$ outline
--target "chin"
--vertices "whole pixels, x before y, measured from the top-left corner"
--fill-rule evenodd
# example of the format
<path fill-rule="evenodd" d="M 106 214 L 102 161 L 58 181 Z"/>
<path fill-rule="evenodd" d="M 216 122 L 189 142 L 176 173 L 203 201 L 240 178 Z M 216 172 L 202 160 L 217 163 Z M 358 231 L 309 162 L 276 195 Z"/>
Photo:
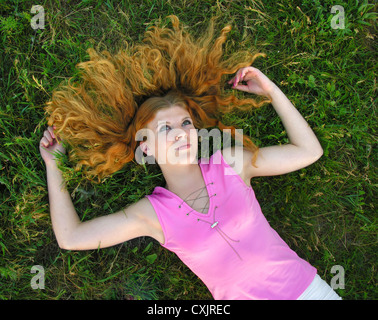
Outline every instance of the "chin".
<path fill-rule="evenodd" d="M 191 147 L 190 149 L 178 151 L 176 149 L 175 152 L 167 154 L 167 163 L 174 164 L 186 165 L 190 164 L 194 164 L 198 163 L 197 155 L 197 151 L 199 150 L 194 149 Z"/>

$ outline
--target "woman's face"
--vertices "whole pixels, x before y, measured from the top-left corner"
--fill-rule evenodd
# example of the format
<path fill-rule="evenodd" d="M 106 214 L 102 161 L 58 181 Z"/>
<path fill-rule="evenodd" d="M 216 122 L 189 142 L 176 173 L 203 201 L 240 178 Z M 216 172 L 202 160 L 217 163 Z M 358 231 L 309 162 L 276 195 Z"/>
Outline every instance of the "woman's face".
<path fill-rule="evenodd" d="M 196 163 L 198 147 L 198 133 L 187 110 L 179 106 L 175 106 L 159 110 L 152 121 L 147 124 L 147 141 L 139 143 L 142 149 L 148 156 L 153 156 L 158 164 L 189 164 Z"/>

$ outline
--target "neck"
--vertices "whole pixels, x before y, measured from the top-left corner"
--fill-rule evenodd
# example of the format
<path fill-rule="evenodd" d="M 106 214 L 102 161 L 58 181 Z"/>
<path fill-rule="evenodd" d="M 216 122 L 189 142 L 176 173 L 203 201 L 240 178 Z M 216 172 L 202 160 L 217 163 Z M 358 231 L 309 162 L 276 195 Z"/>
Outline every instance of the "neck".
<path fill-rule="evenodd" d="M 160 166 L 161 169 L 166 181 L 166 185 L 165 188 L 177 194 L 184 194 L 194 188 L 202 187 L 204 180 L 202 174 L 201 169 L 198 163 L 194 164 L 180 165 L 174 165 L 165 166 L 167 165 Z"/>

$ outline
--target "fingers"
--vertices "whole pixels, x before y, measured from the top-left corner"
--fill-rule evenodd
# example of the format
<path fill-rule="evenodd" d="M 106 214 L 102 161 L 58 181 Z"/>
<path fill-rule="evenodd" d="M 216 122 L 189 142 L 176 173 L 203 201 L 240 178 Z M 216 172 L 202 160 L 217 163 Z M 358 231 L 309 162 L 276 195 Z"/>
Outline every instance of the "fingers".
<path fill-rule="evenodd" d="M 241 81 L 243 81 L 250 80 L 256 76 L 256 72 L 259 70 L 253 67 L 247 67 L 242 69 L 241 70 L 241 78 L 240 76 Z"/>
<path fill-rule="evenodd" d="M 52 138 L 54 139 L 55 137 L 53 130 L 53 127 L 49 126 L 47 129 L 49 132 Z"/>
<path fill-rule="evenodd" d="M 249 92 L 249 87 L 246 85 L 239 85 L 232 87 L 236 89 L 237 89 L 241 91 Z"/>
<path fill-rule="evenodd" d="M 240 69 L 239 69 L 236 74 L 234 78 L 229 81 L 228 83 L 233 85 L 233 87 L 236 87 L 237 85 L 240 81 L 241 78 L 242 80 L 241 73 L 243 69 L 244 68 Z"/>
<path fill-rule="evenodd" d="M 44 133 L 44 135 L 43 135 L 46 140 L 48 141 L 49 145 L 53 145 L 53 139 L 50 132 L 47 130 L 45 130 Z"/>
<path fill-rule="evenodd" d="M 40 146 L 42 146 L 46 148 L 48 148 L 50 144 L 48 140 L 44 137 L 43 137 L 40 142 Z"/>
<path fill-rule="evenodd" d="M 228 80 L 228 84 L 233 84 L 233 88 L 234 86 L 236 89 L 237 85 L 239 90 L 239 88 L 238 83 L 245 80 L 245 75 L 250 72 L 252 72 L 259 69 L 257 69 L 253 67 L 246 67 L 238 70 L 234 78 L 229 81 Z"/>
<path fill-rule="evenodd" d="M 50 146 L 52 146 L 54 142 L 53 139 L 55 139 L 55 135 L 53 131 L 53 128 L 49 126 L 47 129 L 47 130 L 44 131 L 43 136 L 40 142 L 40 144 L 47 148 Z"/>

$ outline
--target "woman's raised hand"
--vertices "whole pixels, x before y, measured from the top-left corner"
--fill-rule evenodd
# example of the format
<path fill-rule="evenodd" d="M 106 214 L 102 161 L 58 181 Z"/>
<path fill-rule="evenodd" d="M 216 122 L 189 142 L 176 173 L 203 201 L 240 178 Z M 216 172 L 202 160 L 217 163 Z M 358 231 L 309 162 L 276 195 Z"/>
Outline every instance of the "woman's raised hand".
<path fill-rule="evenodd" d="M 271 93 L 277 86 L 265 75 L 258 69 L 253 67 L 245 67 L 238 70 L 234 78 L 231 79 L 228 83 L 233 85 L 233 88 L 236 89 L 247 92 L 268 97 L 269 99 Z M 241 82 L 246 82 L 246 85 L 239 83 Z"/>
<path fill-rule="evenodd" d="M 41 155 L 46 165 L 52 163 L 55 159 L 54 152 L 58 151 L 64 154 L 66 153 L 66 151 L 62 144 L 60 139 L 54 133 L 54 127 L 49 126 L 44 132 L 43 136 L 40 141 L 39 147 Z"/>

